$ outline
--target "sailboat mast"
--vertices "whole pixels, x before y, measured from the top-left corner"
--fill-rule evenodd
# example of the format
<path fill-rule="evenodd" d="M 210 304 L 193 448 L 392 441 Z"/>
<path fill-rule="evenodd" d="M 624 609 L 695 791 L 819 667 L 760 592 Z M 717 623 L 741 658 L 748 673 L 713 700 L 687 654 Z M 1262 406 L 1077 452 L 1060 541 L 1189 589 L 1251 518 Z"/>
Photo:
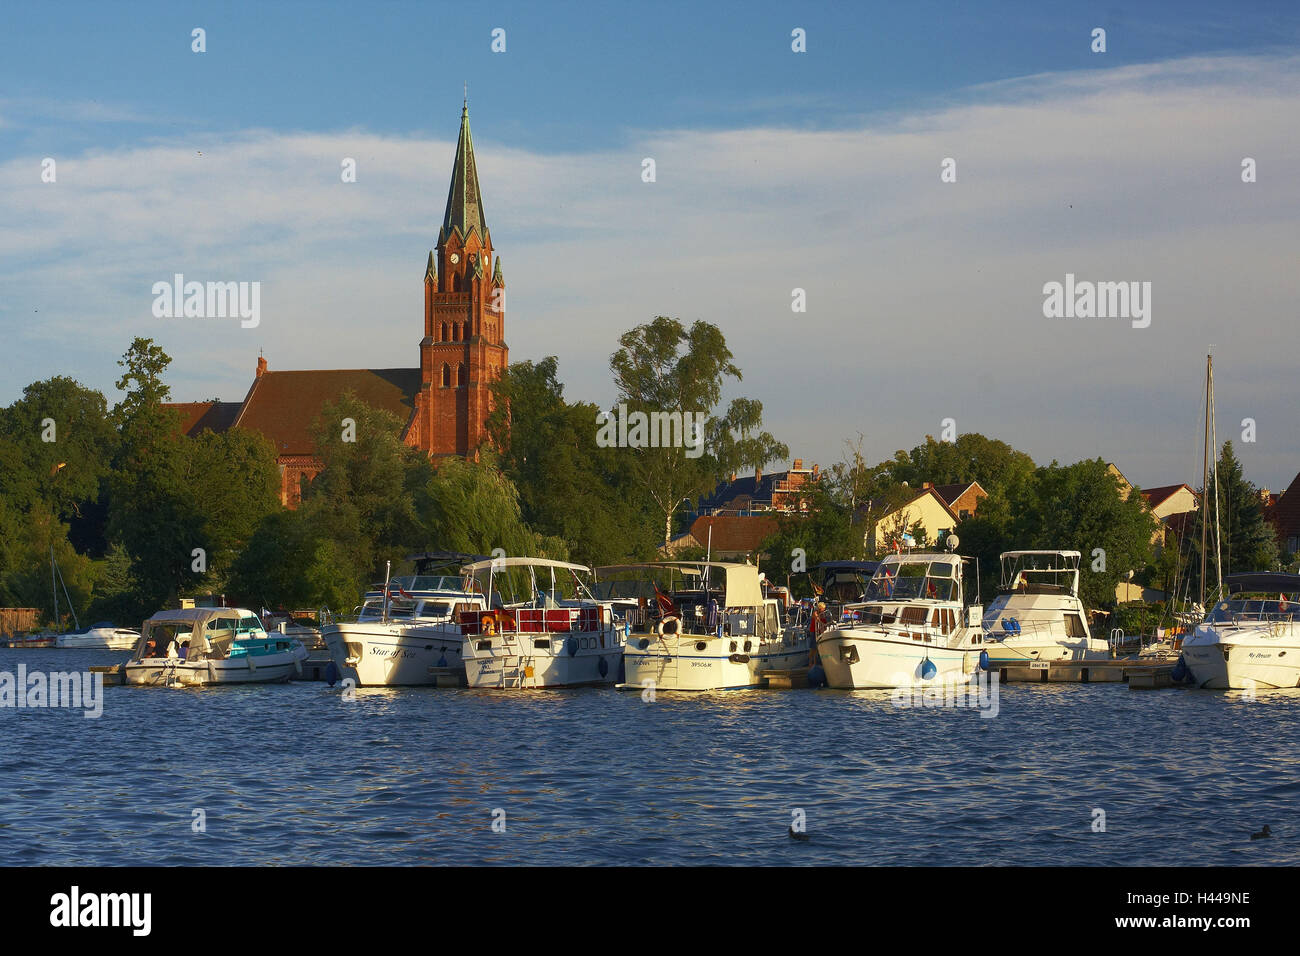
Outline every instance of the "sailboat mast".
<path fill-rule="evenodd" d="M 1212 454 L 1212 477 L 1214 492 L 1215 538 L 1216 558 L 1215 565 L 1216 569 L 1217 595 L 1222 593 L 1221 517 L 1218 490 L 1217 471 L 1219 447 L 1217 441 L 1217 421 L 1215 411 L 1212 365 L 1210 370 L 1209 389 L 1210 430 Z"/>
<path fill-rule="evenodd" d="M 51 560 L 51 573 L 54 616 L 54 628 L 57 633 L 59 626 L 58 595 L 53 542 L 51 542 L 50 550 Z"/>
<path fill-rule="evenodd" d="M 1209 498 L 1209 487 L 1208 482 L 1209 466 L 1210 418 L 1212 356 L 1207 354 L 1206 383 L 1206 407 L 1203 431 L 1203 465 L 1201 538 L 1200 555 L 1201 559 L 1200 570 L 1199 604 L 1204 608 L 1205 602 L 1207 563 L 1207 541 Z"/>

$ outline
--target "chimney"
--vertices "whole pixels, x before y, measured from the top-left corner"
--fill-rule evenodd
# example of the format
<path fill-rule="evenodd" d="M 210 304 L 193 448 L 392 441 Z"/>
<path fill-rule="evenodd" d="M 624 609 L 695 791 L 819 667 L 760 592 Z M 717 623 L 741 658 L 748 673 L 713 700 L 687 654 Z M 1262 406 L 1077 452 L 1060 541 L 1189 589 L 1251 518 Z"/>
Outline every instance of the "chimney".
<path fill-rule="evenodd" d="M 923 489 L 929 489 L 933 488 L 933 483 L 928 481 L 923 482 Z"/>
<path fill-rule="evenodd" d="M 256 370 L 256 378 L 260 379 L 267 370 L 267 362 L 265 358 L 259 355 Z"/>
<path fill-rule="evenodd" d="M 797 471 L 803 470 L 803 459 L 794 459 L 793 466 L 792 470 Z"/>

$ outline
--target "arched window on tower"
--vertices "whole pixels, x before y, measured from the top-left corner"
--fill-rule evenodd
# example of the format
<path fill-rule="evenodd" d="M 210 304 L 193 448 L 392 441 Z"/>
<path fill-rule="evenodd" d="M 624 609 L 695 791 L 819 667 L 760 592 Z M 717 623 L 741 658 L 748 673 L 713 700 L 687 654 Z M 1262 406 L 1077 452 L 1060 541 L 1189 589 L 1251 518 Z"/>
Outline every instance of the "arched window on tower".
<path fill-rule="evenodd" d="M 444 363 L 442 367 L 442 387 L 450 387 L 451 383 L 451 372 L 449 364 Z"/>
<path fill-rule="evenodd" d="M 458 365 L 457 378 L 457 387 L 463 387 L 468 384 L 466 368 L 463 362 Z"/>
<path fill-rule="evenodd" d="M 447 341 L 449 332 L 448 328 L 448 324 L 444 322 L 441 326 L 441 334 L 440 341 Z"/>
<path fill-rule="evenodd" d="M 463 326 L 462 338 L 467 341 L 471 336 L 471 323 L 468 319 Z"/>

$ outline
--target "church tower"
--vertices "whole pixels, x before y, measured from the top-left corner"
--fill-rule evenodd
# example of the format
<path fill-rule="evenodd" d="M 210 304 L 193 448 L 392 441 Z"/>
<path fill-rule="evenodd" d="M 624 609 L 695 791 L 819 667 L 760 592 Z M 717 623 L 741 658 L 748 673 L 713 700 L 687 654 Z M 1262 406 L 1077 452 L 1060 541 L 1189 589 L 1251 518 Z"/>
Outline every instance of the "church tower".
<path fill-rule="evenodd" d="M 463 109 L 448 198 L 436 251 L 430 251 L 424 277 L 424 336 L 421 342 L 421 385 L 407 441 L 436 457 L 449 455 L 472 456 L 485 439 L 485 424 L 492 407 L 489 387 L 508 363 L 508 350 L 503 336 L 505 289 L 500 260 L 495 257 L 483 210 L 466 103 Z"/>

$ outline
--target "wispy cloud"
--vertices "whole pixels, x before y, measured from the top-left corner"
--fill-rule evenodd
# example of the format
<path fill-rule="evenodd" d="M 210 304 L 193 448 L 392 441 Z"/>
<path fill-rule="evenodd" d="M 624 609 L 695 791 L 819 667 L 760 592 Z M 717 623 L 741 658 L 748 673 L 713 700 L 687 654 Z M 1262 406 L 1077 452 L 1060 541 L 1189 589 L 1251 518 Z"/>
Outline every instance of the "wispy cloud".
<path fill-rule="evenodd" d="M 1292 170 L 1300 57 L 1216 57 L 1024 78 L 963 91 L 945 108 L 868 117 L 855 129 L 661 130 L 635 134 L 623 150 L 558 155 L 527 152 L 493 140 L 491 115 L 474 117 L 487 217 L 508 278 L 507 335 L 515 359 L 556 353 L 571 396 L 611 400 L 607 361 L 620 332 L 659 313 L 720 324 L 747 375 L 741 389 L 765 402 L 769 420 L 798 455 L 828 461 L 860 430 L 877 458 L 938 432 L 942 418 L 1004 438 L 1043 460 L 1103 455 L 1145 484 L 1183 480 L 1194 463 L 1198 365 L 1208 344 L 1218 347 L 1220 420 L 1258 419 L 1260 443 L 1242 450 L 1257 479 L 1277 485 L 1300 468 L 1300 441 L 1289 425 L 1296 404 L 1292 323 L 1299 287 L 1293 250 L 1300 185 Z M 436 240 L 453 150 L 454 114 L 445 138 L 391 137 L 355 130 L 316 134 L 253 130 L 58 157 L 58 184 L 40 183 L 39 155 L 19 156 L 0 165 L 0 314 L 13 342 L 0 394 L 7 401 L 30 379 L 64 371 L 107 391 L 131 335 L 152 335 L 176 358 L 172 382 L 178 398 L 242 397 L 260 346 L 275 367 L 402 366 L 417 363 L 424 256 Z M 150 285 L 179 271 L 193 278 L 262 280 L 264 321 L 256 331 L 218 320 L 157 320 L 150 313 Z M 1155 318 L 1145 331 L 1114 320 L 1043 319 L 1042 285 L 1071 272 L 1087 278 L 1152 281 Z M 1243 185 L 1239 162 L 1256 158 L 1260 181 Z M 342 158 L 358 160 L 358 183 L 340 182 Z M 794 287 L 807 290 L 808 314 L 789 310 Z M 957 160 L 957 183 L 939 182 L 944 157 Z M 657 182 L 640 181 L 644 157 L 656 160 Z"/>

